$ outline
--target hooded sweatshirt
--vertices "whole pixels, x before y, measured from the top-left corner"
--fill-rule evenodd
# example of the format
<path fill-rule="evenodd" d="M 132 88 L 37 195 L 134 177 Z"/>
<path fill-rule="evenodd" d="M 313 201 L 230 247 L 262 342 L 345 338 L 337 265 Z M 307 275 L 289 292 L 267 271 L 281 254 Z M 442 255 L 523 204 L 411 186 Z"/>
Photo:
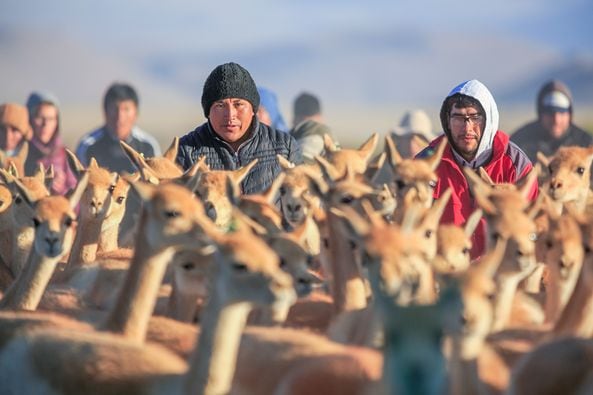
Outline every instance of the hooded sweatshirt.
<path fill-rule="evenodd" d="M 485 85 L 477 80 L 470 80 L 460 84 L 450 91 L 441 108 L 440 117 L 442 126 L 448 139 L 451 140 L 451 132 L 448 125 L 448 114 L 449 108 L 446 108 L 445 103 L 448 98 L 458 93 L 469 96 L 479 101 L 483 109 L 485 116 L 485 125 L 476 155 L 472 161 L 468 162 L 454 150 L 453 151 L 458 161 L 464 166 L 468 166 L 477 169 L 489 160 L 492 154 L 492 144 L 499 125 L 499 115 L 496 103 L 492 95 Z"/>
<path fill-rule="evenodd" d="M 38 108 L 42 104 L 50 104 L 54 106 L 58 112 L 58 122 L 53 137 L 46 143 L 42 142 L 34 133 L 30 142 L 29 153 L 26 164 L 26 174 L 33 174 L 37 167 L 38 163 L 42 163 L 46 169 L 52 165 L 54 169 L 54 177 L 51 190 L 53 194 L 64 194 L 76 186 L 77 180 L 69 166 L 65 149 L 60 132 L 60 125 L 59 102 L 55 96 L 48 92 L 37 91 L 31 94 L 28 99 L 26 104 L 29 111 L 31 124 Z"/>
<path fill-rule="evenodd" d="M 463 94 L 474 98 L 479 101 L 484 111 L 485 117 L 485 125 L 475 158 L 469 162 L 462 158 L 453 148 L 451 144 L 447 145 L 440 163 L 436 170 L 438 180 L 434 190 L 433 197 L 437 200 L 448 187 L 453 191 L 452 196 L 446 207 L 440 223 L 453 223 L 462 227 L 475 209 L 479 208 L 470 192 L 468 183 L 461 167 L 470 167 L 477 170 L 481 165 L 490 176 L 495 183 L 514 183 L 528 174 L 532 168 L 532 164 L 526 155 L 513 143 L 509 141 L 508 135 L 498 129 L 499 117 L 497 106 L 489 90 L 480 82 L 476 80 L 470 80 L 458 85 L 448 94 L 447 98 L 457 93 Z M 486 232 L 486 222 L 483 218 L 472 236 L 473 247 L 470 253 L 472 260 L 484 253 L 486 246 L 485 238 Z M 447 121 L 446 99 L 441 109 L 441 121 L 445 134 L 432 141 L 428 147 L 417 155 L 417 157 L 426 157 L 433 151 L 443 138 L 450 139 L 450 132 Z M 538 191 L 536 184 L 528 196 L 532 200 L 536 198 Z"/>

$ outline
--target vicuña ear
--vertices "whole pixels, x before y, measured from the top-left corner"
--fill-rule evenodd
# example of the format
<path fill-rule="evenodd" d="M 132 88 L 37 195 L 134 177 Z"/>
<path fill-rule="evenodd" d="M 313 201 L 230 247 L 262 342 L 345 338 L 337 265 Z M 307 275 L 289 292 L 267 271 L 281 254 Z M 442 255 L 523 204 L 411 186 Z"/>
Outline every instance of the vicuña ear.
<path fill-rule="evenodd" d="M 452 195 L 452 190 L 453 189 L 449 188 L 443 192 L 439 198 L 433 204 L 428 210 L 422 223 L 427 223 L 427 221 L 431 221 L 435 226 L 437 226 Z"/>
<path fill-rule="evenodd" d="M 278 193 L 278 192 L 284 181 L 287 173 L 281 172 L 276 177 L 267 191 L 265 191 L 263 195 L 268 203 L 273 204 L 275 203 Z"/>
<path fill-rule="evenodd" d="M 231 173 L 233 178 L 236 183 L 240 183 L 257 163 L 259 159 L 254 159 L 249 163 L 241 168 L 233 171 Z"/>
<path fill-rule="evenodd" d="M 373 133 L 370 138 L 361 145 L 358 152 L 362 159 L 368 164 L 374 152 L 378 142 L 378 137 L 379 139 L 378 133 Z"/>
<path fill-rule="evenodd" d="M 89 176 L 88 172 L 85 171 L 78 180 L 77 184 L 75 188 L 72 192 L 69 197 L 69 203 L 70 207 L 74 210 L 78 204 L 88 184 Z"/>
<path fill-rule="evenodd" d="M 240 195 L 239 184 L 235 182 L 233 178 L 227 175 L 225 178 L 225 188 L 227 197 L 231 203 L 234 207 L 238 207 L 240 203 Z"/>
<path fill-rule="evenodd" d="M 470 216 L 466 222 L 464 226 L 464 234 L 468 237 L 470 237 L 474 232 L 480 222 L 481 219 L 483 215 L 483 210 L 481 209 L 477 209 L 473 211 L 473 212 Z"/>
<path fill-rule="evenodd" d="M 55 178 L 55 174 L 54 165 L 50 164 L 48 168 L 46 169 L 44 178 L 45 182 L 45 185 L 48 190 L 50 190 L 54 179 Z"/>
<path fill-rule="evenodd" d="M 355 239 L 360 240 L 364 238 L 370 231 L 370 227 L 369 223 L 358 214 L 352 207 L 348 206 L 344 206 L 340 208 L 334 207 L 330 207 L 330 213 L 334 215 L 342 220 L 346 226 L 346 228 L 348 231 Z"/>
<path fill-rule="evenodd" d="M 45 177 L 46 173 L 44 165 L 40 162 L 41 163 L 38 163 L 37 169 L 34 175 L 33 176 L 38 182 L 45 185 Z"/>
<path fill-rule="evenodd" d="M 486 183 L 473 169 L 467 167 L 463 167 L 462 169 L 468 183 L 469 189 L 474 196 L 479 188 L 480 189 L 487 193 L 492 189 L 490 184 Z"/>
<path fill-rule="evenodd" d="M 321 199 L 327 194 L 330 189 L 334 184 L 333 180 L 331 181 L 327 181 L 322 177 L 314 171 L 307 167 L 303 167 L 303 172 L 308 180 L 309 188 L 312 193 Z"/>
<path fill-rule="evenodd" d="M 538 163 L 529 173 L 516 183 L 518 190 L 527 203 L 531 192 L 537 183 L 539 174 L 541 169 L 541 167 Z"/>
<path fill-rule="evenodd" d="M 70 150 L 66 148 L 67 158 L 69 166 L 75 176 L 79 179 L 83 176 L 84 171 L 86 170 L 76 155 Z"/>
<path fill-rule="evenodd" d="M 397 150 L 396 145 L 391 136 L 387 135 L 385 138 L 385 152 L 387 156 L 388 163 L 390 164 L 394 170 L 397 166 L 403 159 Z"/>
<path fill-rule="evenodd" d="M 379 177 L 387 156 L 385 152 L 382 152 L 373 162 L 367 166 L 365 173 L 365 177 L 371 185 L 376 185 L 378 177 Z"/>
<path fill-rule="evenodd" d="M 481 166 L 480 166 L 478 170 L 480 176 L 484 182 L 492 187 L 496 184 L 495 183 L 485 169 Z"/>
<path fill-rule="evenodd" d="M 276 156 L 280 166 L 283 170 L 287 170 L 295 167 L 295 164 L 291 162 L 283 156 L 279 154 L 276 155 Z"/>
<path fill-rule="evenodd" d="M 197 186 L 200 178 L 204 171 L 209 171 L 207 166 L 205 164 L 206 156 L 202 156 L 180 177 L 180 181 L 190 190 L 193 191 Z"/>
<path fill-rule="evenodd" d="M 479 270 L 487 276 L 493 278 L 497 272 L 498 268 L 502 262 L 506 249 L 508 240 L 506 238 L 502 238 L 498 237 L 496 241 L 494 248 L 490 249 L 488 253 L 480 258 L 476 263 L 475 270 Z"/>
<path fill-rule="evenodd" d="M 366 199 L 361 199 L 361 205 L 364 212 L 368 218 L 372 226 L 378 227 L 387 225 L 382 215 L 375 210 L 370 202 Z"/>
<path fill-rule="evenodd" d="M 98 162 L 97 161 L 95 157 L 91 157 L 89 161 L 89 168 L 99 168 Z"/>
<path fill-rule="evenodd" d="M 6 170 L 2 168 L 0 168 L 0 180 L 2 180 L 4 184 L 7 184 L 7 186 L 13 185 L 17 177 L 12 174 L 11 172 Z"/>
<path fill-rule="evenodd" d="M 10 174 L 16 178 L 19 178 L 20 176 L 19 171 L 15 162 L 11 159 L 9 159 L 9 163 L 8 170 L 9 174 Z"/>
<path fill-rule="evenodd" d="M 324 146 L 324 150 L 329 153 L 334 152 L 338 150 L 332 138 L 329 134 L 324 134 L 323 136 Z"/>
<path fill-rule="evenodd" d="M 175 163 L 176 161 L 177 156 L 179 148 L 179 137 L 176 136 L 169 147 L 162 156 L 164 157 Z"/>
<path fill-rule="evenodd" d="M 435 171 L 440 163 L 441 160 L 445 149 L 447 145 L 447 139 L 443 138 L 440 142 L 435 151 L 433 155 L 426 159 L 425 159 L 429 165 L 432 170 Z"/>
<path fill-rule="evenodd" d="M 538 161 L 546 168 L 548 167 L 551 161 L 551 157 L 549 157 L 542 153 L 543 152 L 538 151 L 536 155 Z"/>
<path fill-rule="evenodd" d="M 334 185 L 335 180 L 341 176 L 335 166 L 334 166 L 323 157 L 318 155 L 317 154 L 314 158 L 319 165 L 324 180 L 328 182 L 329 185 Z"/>
<path fill-rule="evenodd" d="M 21 196 L 28 206 L 33 207 L 34 207 L 35 201 L 35 197 L 31 194 L 29 190 L 26 186 L 22 184 L 20 180 L 15 178 L 14 180 L 14 184 L 13 184 L 16 189 L 16 190 Z M 0 169 L 2 172 L 3 170 L 4 169 Z"/>
<path fill-rule="evenodd" d="M 147 163 L 146 160 L 142 154 L 138 152 L 132 147 L 123 141 L 120 141 L 120 145 L 125 153 L 136 168 L 140 173 L 143 180 L 155 184 L 159 184 L 158 178 L 154 172 Z"/>

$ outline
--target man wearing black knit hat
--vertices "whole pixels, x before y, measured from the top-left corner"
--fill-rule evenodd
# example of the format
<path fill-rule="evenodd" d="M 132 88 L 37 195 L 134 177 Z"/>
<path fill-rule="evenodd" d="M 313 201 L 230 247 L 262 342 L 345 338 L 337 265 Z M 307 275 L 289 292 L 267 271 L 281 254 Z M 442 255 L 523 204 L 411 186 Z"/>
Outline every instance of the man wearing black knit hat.
<path fill-rule="evenodd" d="M 206 162 L 212 170 L 234 170 L 249 164 L 254 158 L 259 160 L 241 184 L 241 192 L 248 194 L 260 193 L 268 188 L 281 170 L 276 155 L 280 154 L 293 163 L 302 163 L 300 147 L 293 137 L 260 122 L 256 115 L 260 100 L 256 85 L 248 71 L 238 64 L 230 62 L 217 66 L 207 78 L 204 84 L 201 102 L 207 121 L 181 138 L 177 158 L 178 163 L 185 169 L 189 168 L 202 156 L 206 156 Z"/>

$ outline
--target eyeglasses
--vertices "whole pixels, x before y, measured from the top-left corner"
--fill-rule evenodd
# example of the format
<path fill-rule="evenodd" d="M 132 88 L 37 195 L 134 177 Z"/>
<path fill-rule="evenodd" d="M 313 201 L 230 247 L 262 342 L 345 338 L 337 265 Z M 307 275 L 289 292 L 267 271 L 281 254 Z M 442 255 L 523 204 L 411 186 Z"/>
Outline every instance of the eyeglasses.
<path fill-rule="evenodd" d="M 468 115 L 454 114 L 455 115 L 450 115 L 450 117 L 452 125 L 457 126 L 464 126 L 467 121 L 468 123 L 473 125 L 480 124 L 484 118 L 483 115 L 479 114 L 472 114 Z"/>

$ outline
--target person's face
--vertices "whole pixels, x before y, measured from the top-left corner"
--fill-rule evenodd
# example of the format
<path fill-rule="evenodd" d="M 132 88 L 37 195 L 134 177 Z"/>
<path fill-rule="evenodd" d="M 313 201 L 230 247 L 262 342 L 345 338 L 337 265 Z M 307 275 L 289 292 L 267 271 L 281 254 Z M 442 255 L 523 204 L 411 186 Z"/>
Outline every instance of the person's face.
<path fill-rule="evenodd" d="M 0 124 L 0 149 L 7 151 L 14 151 L 22 141 L 24 137 L 22 132 L 18 129 L 10 125 L 6 124 Z"/>
<path fill-rule="evenodd" d="M 553 138 L 559 138 L 563 136 L 567 131 L 569 127 L 571 117 L 569 111 L 561 112 L 553 111 L 549 112 L 545 111 L 546 112 L 542 112 L 541 119 L 541 123 L 543 128 L 548 131 Z"/>
<path fill-rule="evenodd" d="M 107 128 L 121 140 L 125 140 L 130 135 L 131 131 L 137 120 L 137 108 L 133 100 L 124 100 L 115 102 L 108 103 L 105 111 L 106 123 Z"/>
<path fill-rule="evenodd" d="M 478 109 L 474 107 L 460 108 L 453 104 L 449 114 L 449 126 L 451 133 L 451 142 L 458 153 L 465 159 L 469 161 L 474 159 L 476 153 L 481 139 L 485 123 L 484 115 L 480 114 Z"/>
<path fill-rule="evenodd" d="M 213 103 L 210 109 L 209 118 L 211 124 L 218 136 L 235 148 L 247 138 L 246 133 L 250 126 L 254 115 L 254 112 L 251 103 L 246 100 L 237 98 L 227 98 Z"/>
<path fill-rule="evenodd" d="M 32 120 L 32 126 L 34 134 L 42 143 L 47 144 L 53 137 L 56 131 L 58 123 L 58 109 L 53 105 L 44 103 L 39 106 L 35 115 Z"/>

